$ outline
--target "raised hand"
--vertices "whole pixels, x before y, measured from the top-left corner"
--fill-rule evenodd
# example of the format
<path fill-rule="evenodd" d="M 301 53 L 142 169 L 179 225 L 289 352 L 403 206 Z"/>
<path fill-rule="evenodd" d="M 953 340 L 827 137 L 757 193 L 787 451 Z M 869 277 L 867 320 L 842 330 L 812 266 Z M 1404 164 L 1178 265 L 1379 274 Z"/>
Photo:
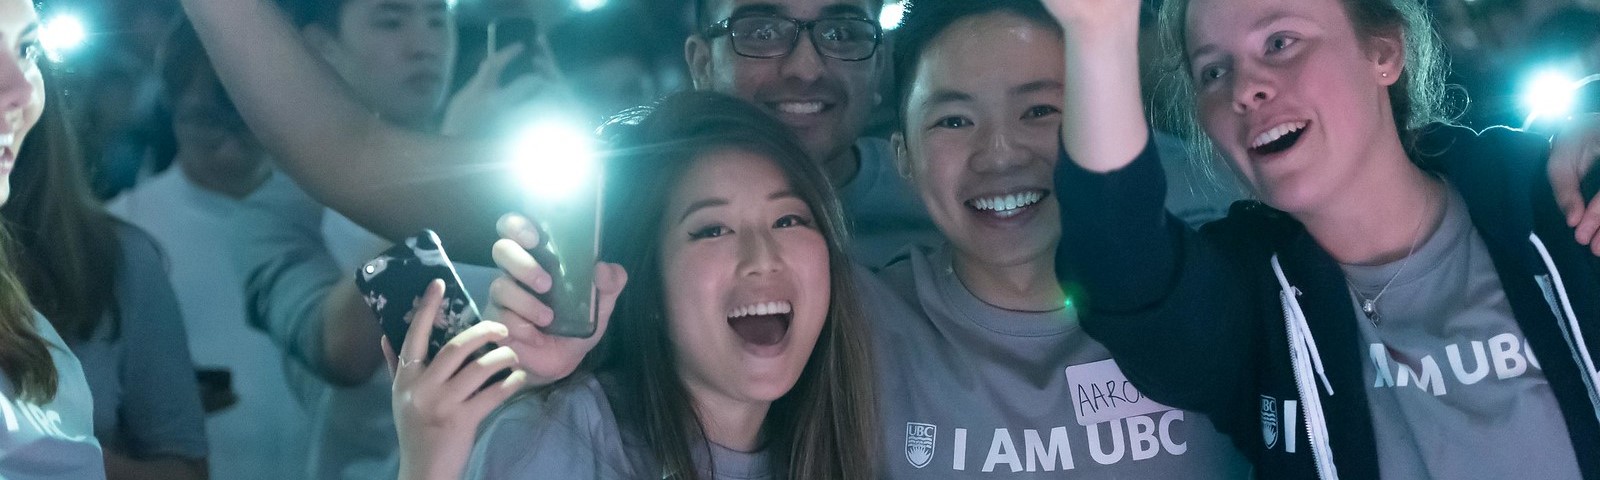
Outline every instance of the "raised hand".
<path fill-rule="evenodd" d="M 447 136 L 483 137 L 497 135 L 506 123 L 537 109 L 558 109 L 571 108 L 576 103 L 569 86 L 557 68 L 546 44 L 542 41 L 535 45 L 512 44 L 492 53 L 480 63 L 478 71 L 449 101 L 440 131 Z M 529 50 L 534 49 L 534 70 L 501 85 L 502 71 L 515 59 Z"/>
<path fill-rule="evenodd" d="M 1124 24 L 1131 21 L 1136 29 L 1140 9 L 1142 5 L 1142 0 L 1043 0 L 1043 4 L 1064 27 L 1088 27 Z"/>
<path fill-rule="evenodd" d="M 1122 168 L 1135 158 L 1148 141 L 1148 125 L 1145 121 L 1140 86 L 1139 64 L 1137 50 L 1140 0 L 1044 0 L 1044 4 L 1062 26 L 1065 43 L 1065 99 L 1061 134 L 1066 152 L 1075 164 L 1090 171 L 1107 172 Z"/>
<path fill-rule="evenodd" d="M 1582 181 L 1600 160 L 1600 112 L 1574 116 L 1554 139 L 1547 168 L 1549 177 L 1558 203 L 1566 217 L 1568 225 L 1575 228 L 1576 240 L 1582 244 L 1590 246 L 1595 255 L 1600 256 L 1600 242 L 1594 242 L 1600 232 L 1600 197 L 1586 200 L 1581 190 Z"/>
<path fill-rule="evenodd" d="M 502 217 L 497 227 L 502 238 L 493 246 L 493 258 L 504 273 L 491 284 L 491 306 L 509 330 L 509 343 L 517 352 L 522 364 L 534 385 L 544 385 L 558 381 L 572 374 L 584 358 L 597 344 L 605 333 L 617 299 L 627 281 L 627 274 L 620 265 L 602 262 L 596 263 L 595 284 L 599 299 L 595 334 L 587 338 L 573 338 L 546 334 L 540 329 L 550 324 L 554 317 L 554 311 L 535 297 L 534 292 L 543 293 L 551 289 L 552 279 L 527 250 L 539 244 L 537 229 L 525 218 L 515 214 L 508 214 Z"/>

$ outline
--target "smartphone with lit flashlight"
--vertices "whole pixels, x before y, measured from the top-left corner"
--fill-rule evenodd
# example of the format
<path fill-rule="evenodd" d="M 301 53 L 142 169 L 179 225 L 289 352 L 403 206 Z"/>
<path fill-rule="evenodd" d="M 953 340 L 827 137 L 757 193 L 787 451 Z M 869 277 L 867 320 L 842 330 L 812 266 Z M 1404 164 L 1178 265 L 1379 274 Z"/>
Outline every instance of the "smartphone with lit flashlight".
<path fill-rule="evenodd" d="M 531 18 L 523 17 L 502 17 L 494 20 L 488 27 L 488 46 L 490 55 L 513 44 L 522 44 L 524 51 L 504 67 L 498 80 L 499 84 L 503 85 L 517 78 L 535 71 L 539 62 L 548 61 L 543 57 L 547 54 L 540 39 L 537 22 Z"/>
<path fill-rule="evenodd" d="M 360 267 L 356 273 L 356 283 L 366 303 L 377 316 L 384 334 L 397 352 L 405 342 L 414 307 L 419 305 L 428 284 L 437 279 L 442 279 L 446 286 L 444 298 L 428 339 L 427 359 L 432 359 L 443 346 L 458 334 L 479 322 L 482 317 L 473 300 L 463 287 L 455 268 L 447 256 L 438 235 L 429 229 L 424 231 L 383 252 Z M 485 352 L 493 347 L 485 346 Z"/>
<path fill-rule="evenodd" d="M 552 322 L 541 330 L 548 334 L 570 337 L 586 338 L 594 334 L 596 327 L 598 293 L 595 289 L 595 264 L 598 259 L 599 241 L 602 230 L 599 216 L 601 204 L 599 182 L 597 181 L 591 198 L 587 191 L 564 207 L 559 205 L 530 205 L 528 209 L 540 235 L 540 244 L 528 251 L 552 278 L 550 290 L 535 295 L 555 312 Z"/>
<path fill-rule="evenodd" d="M 552 279 L 551 288 L 543 294 L 534 294 L 554 311 L 554 318 L 549 325 L 541 329 L 544 333 L 568 337 L 586 338 L 593 335 L 596 329 L 598 295 L 594 285 L 602 227 L 601 221 L 603 173 L 597 170 L 586 178 L 574 179 L 560 198 L 534 195 L 524 208 L 540 234 L 540 244 L 528 251 Z"/>

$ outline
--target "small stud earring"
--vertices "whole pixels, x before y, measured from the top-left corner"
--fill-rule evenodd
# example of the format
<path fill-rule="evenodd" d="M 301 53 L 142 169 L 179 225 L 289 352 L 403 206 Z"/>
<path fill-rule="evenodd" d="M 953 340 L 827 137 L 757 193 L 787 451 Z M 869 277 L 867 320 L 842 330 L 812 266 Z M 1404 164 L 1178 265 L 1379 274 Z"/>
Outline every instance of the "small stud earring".
<path fill-rule="evenodd" d="M 1387 72 L 1383 72 L 1382 71 L 1381 76 L 1385 78 L 1389 77 L 1389 73 Z"/>

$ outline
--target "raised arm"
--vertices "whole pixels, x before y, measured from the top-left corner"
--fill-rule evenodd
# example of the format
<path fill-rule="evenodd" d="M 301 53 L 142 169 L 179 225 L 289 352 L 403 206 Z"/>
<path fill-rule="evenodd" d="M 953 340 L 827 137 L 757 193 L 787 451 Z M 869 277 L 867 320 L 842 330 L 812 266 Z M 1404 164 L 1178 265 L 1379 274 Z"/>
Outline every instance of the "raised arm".
<path fill-rule="evenodd" d="M 1251 380 L 1248 361 L 1255 352 L 1252 338 L 1257 337 L 1250 310 L 1253 289 L 1240 276 L 1234 260 L 1215 248 L 1215 244 L 1165 211 L 1166 179 L 1144 117 L 1138 88 L 1137 31 L 1139 0 L 1047 0 L 1065 31 L 1067 64 L 1061 159 L 1057 164 L 1055 184 L 1064 234 L 1057 252 L 1057 275 L 1075 299 L 1085 331 L 1109 349 L 1121 368 L 1142 392 L 1165 404 L 1218 416 L 1237 412 L 1239 386 Z"/>
<path fill-rule="evenodd" d="M 1148 126 L 1145 120 L 1140 87 L 1139 65 L 1137 55 L 1139 0 L 1046 0 L 1046 5 L 1063 27 L 1065 40 L 1066 92 L 1065 107 L 1069 114 L 1062 119 L 1062 136 L 1066 152 L 1073 161 L 1086 170 L 1104 173 L 1124 167 L 1138 155 L 1149 139 Z"/>
<path fill-rule="evenodd" d="M 317 200 L 339 211 L 362 226 L 394 241 L 424 228 L 432 228 L 457 246 L 465 261 L 487 265 L 489 248 L 497 237 L 493 225 L 498 216 L 516 206 L 511 186 L 506 184 L 500 145 L 415 132 L 387 123 L 357 101 L 328 66 L 311 52 L 283 13 L 272 0 L 182 0 L 227 90 L 252 130 L 274 154 L 280 167 Z"/>

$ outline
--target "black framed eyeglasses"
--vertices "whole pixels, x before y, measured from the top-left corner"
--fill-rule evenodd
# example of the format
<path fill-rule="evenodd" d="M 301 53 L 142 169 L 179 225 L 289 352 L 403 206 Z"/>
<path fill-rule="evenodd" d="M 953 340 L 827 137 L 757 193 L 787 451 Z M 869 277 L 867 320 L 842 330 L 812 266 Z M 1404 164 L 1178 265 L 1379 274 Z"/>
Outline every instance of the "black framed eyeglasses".
<path fill-rule="evenodd" d="M 761 14 L 731 17 L 715 23 L 706 29 L 704 36 L 710 40 L 725 35 L 730 37 L 735 53 L 752 58 L 777 58 L 789 55 L 798 44 L 799 35 L 802 30 L 808 31 L 813 45 L 819 55 L 845 61 L 861 61 L 873 56 L 882 40 L 882 29 L 875 21 L 861 18 L 839 17 L 804 21 L 773 15 Z"/>

